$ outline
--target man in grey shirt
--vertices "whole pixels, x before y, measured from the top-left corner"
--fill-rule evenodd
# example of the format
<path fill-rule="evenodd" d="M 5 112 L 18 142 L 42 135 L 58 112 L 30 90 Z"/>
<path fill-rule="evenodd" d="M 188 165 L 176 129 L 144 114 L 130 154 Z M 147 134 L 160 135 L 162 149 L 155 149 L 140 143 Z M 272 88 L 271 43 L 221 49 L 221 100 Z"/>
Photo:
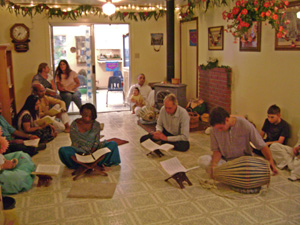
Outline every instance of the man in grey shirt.
<path fill-rule="evenodd" d="M 174 150 L 182 151 L 186 151 L 189 149 L 190 145 L 188 140 L 189 136 L 189 126 L 190 118 L 186 110 L 180 106 L 179 107 L 177 99 L 174 94 L 170 94 L 165 97 L 164 102 L 164 106 L 161 108 L 159 116 L 156 127 L 156 131 L 145 136 L 141 137 L 140 142 L 142 142 L 150 138 L 154 141 L 161 141 L 162 144 L 167 143 L 174 145 Z"/>
<path fill-rule="evenodd" d="M 250 145 L 250 141 L 259 151 L 260 149 L 264 156 L 269 162 L 272 170 L 274 174 L 277 174 L 278 172 L 276 168 L 269 148 L 264 141 L 254 126 L 250 122 L 245 119 L 241 117 L 230 116 L 228 112 L 221 107 L 217 107 L 212 110 L 210 114 L 210 123 L 213 128 L 211 132 L 211 149 L 213 152 L 213 156 L 200 156 L 199 161 L 200 166 L 207 169 L 211 174 L 213 176 L 212 172 L 214 167 L 222 164 L 227 161 L 247 155 L 252 155 L 252 149 Z"/>

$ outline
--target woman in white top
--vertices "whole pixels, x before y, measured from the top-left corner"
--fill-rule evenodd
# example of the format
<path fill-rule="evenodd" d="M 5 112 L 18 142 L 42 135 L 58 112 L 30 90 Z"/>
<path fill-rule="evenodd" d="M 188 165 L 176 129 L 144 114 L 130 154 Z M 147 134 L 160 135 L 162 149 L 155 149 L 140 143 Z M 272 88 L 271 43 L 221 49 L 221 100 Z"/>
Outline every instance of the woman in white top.
<path fill-rule="evenodd" d="M 78 108 L 79 110 L 82 104 L 81 99 L 81 93 L 77 90 L 80 85 L 80 81 L 79 81 L 77 73 L 71 70 L 69 65 L 67 61 L 65 60 L 61 60 L 55 72 L 55 79 L 57 86 L 58 90 L 60 91 L 60 95 L 63 100 L 66 104 L 67 112 L 71 102 L 74 101 L 74 102 Z"/>

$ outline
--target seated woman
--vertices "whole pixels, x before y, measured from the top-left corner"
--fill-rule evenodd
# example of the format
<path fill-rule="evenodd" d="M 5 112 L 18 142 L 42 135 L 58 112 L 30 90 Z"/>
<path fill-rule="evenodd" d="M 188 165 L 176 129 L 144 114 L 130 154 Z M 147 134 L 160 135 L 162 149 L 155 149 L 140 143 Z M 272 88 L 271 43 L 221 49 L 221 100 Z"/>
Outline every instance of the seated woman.
<path fill-rule="evenodd" d="M 28 134 L 33 134 L 37 136 L 41 139 L 40 142 L 42 143 L 46 143 L 52 140 L 56 137 L 57 133 L 53 125 L 49 124 L 49 125 L 36 126 L 34 122 L 35 120 L 39 119 L 39 109 L 40 101 L 38 97 L 34 95 L 30 95 L 26 100 L 25 104 L 24 105 L 20 111 L 14 119 L 14 124 L 17 129 Z"/>
<path fill-rule="evenodd" d="M 72 71 L 67 61 L 65 60 L 61 60 L 55 72 L 55 79 L 57 86 L 58 90 L 60 91 L 60 95 L 63 100 L 66 104 L 67 112 L 68 110 L 71 102 L 74 101 L 74 102 L 78 108 L 79 110 L 82 104 L 81 99 L 81 94 L 78 90 L 79 85 L 80 87 L 80 82 L 78 78 L 78 76 L 76 72 Z"/>
<path fill-rule="evenodd" d="M 96 121 L 97 115 L 96 110 L 94 105 L 88 103 L 83 105 L 80 109 L 81 118 L 74 120 L 71 125 L 70 136 L 72 142 L 71 146 L 65 147 L 61 147 L 59 150 L 59 156 L 62 162 L 69 168 L 73 169 L 77 169 L 80 165 L 74 162 L 70 157 L 76 153 L 82 154 L 83 153 L 89 153 L 101 148 L 106 147 L 112 151 L 105 155 L 104 159 L 98 163 L 99 166 L 103 165 L 108 166 L 117 165 L 121 163 L 117 143 L 113 141 L 109 142 L 101 143 L 100 140 L 100 122 Z"/>
<path fill-rule="evenodd" d="M 4 136 L 1 136 L 3 134 L 0 127 L 0 179 L 1 190 L 4 195 L 16 194 L 22 191 L 25 191 L 31 188 L 33 183 L 34 177 L 31 173 L 35 170 L 35 166 L 28 154 L 21 151 L 10 153 L 4 156 L 3 153 L 5 153 L 8 147 L 8 142 Z"/>

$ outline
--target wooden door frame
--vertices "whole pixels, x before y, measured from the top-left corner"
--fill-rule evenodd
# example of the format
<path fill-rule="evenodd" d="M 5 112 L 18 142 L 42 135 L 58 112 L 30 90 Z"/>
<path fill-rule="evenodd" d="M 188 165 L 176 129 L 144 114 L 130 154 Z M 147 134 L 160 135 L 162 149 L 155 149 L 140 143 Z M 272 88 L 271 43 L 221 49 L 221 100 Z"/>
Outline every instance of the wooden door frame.
<path fill-rule="evenodd" d="M 198 68 L 198 47 L 199 49 L 198 41 L 199 37 L 198 32 L 198 17 L 195 17 L 188 21 L 180 21 L 180 81 L 182 81 L 182 49 L 182 26 L 181 28 L 182 23 L 194 21 L 195 19 L 196 23 L 197 37 L 196 54 L 196 86 L 196 96 L 198 99 L 199 95 L 199 88 L 198 81 L 199 77 Z"/>

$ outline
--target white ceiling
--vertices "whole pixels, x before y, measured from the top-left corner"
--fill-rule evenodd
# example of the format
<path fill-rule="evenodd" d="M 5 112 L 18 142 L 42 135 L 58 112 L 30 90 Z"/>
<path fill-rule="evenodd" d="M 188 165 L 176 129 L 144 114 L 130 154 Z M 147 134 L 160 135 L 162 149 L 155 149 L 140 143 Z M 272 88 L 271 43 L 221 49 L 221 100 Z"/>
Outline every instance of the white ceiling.
<path fill-rule="evenodd" d="M 54 4 L 61 5 L 80 5 L 84 4 L 91 5 L 101 5 L 107 0 L 10 0 L 13 2 L 17 4 L 23 3 L 34 4 L 43 3 L 56 5 Z M 137 6 L 154 6 L 158 5 L 162 6 L 166 6 L 166 0 L 112 0 L 113 3 L 117 6 L 124 6 L 129 4 Z M 175 6 L 185 5 L 189 1 L 185 0 L 174 0 L 175 2 Z"/>

